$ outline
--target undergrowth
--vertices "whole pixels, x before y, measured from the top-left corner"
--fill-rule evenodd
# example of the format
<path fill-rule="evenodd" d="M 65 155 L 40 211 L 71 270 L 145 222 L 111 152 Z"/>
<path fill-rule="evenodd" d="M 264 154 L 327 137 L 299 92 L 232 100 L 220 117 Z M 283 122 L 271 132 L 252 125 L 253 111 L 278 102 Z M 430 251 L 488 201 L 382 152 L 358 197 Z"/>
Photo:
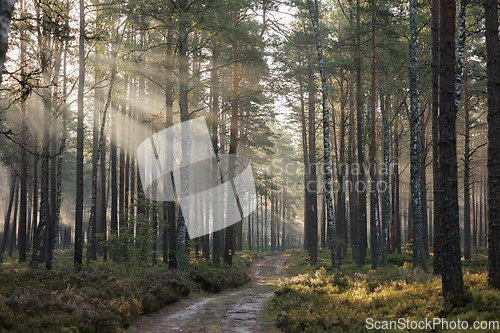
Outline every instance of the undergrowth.
<path fill-rule="evenodd" d="M 441 295 L 441 279 L 428 272 L 413 272 L 411 268 L 411 253 L 390 254 L 388 266 L 371 271 L 368 264 L 360 268 L 350 260 L 345 262 L 341 273 L 332 273 L 327 251 L 320 251 L 319 265 L 312 267 L 306 264 L 308 259 L 306 251 L 293 251 L 286 264 L 287 274 L 297 274 L 286 280 L 276 291 L 269 305 L 277 320 L 278 325 L 284 332 L 367 332 L 367 319 L 374 321 L 396 321 L 401 318 L 411 321 L 433 320 L 433 318 L 444 318 L 449 321 L 467 321 L 470 328 L 477 321 L 498 321 L 500 317 L 500 292 L 487 288 L 487 275 L 484 269 L 485 256 L 479 257 L 476 263 L 464 262 L 465 299 L 459 304 L 450 305 Z M 431 331 L 423 328 L 422 332 Z M 326 267 L 320 267 L 323 262 Z"/>
<path fill-rule="evenodd" d="M 140 272 L 129 273 L 118 264 L 98 262 L 77 271 L 68 263 L 69 268 L 62 264 L 50 271 L 43 269 L 32 269 L 16 264 L 5 265 L 0 271 L 0 331 L 33 332 L 115 332 L 127 327 L 142 314 L 149 313 L 175 302 L 193 292 L 207 291 L 214 292 L 243 285 L 250 280 L 246 270 L 253 256 L 250 252 L 235 256 L 232 267 L 222 264 L 218 268 L 202 260 L 193 260 L 187 271 L 169 270 L 167 266 L 161 262 L 153 266 L 143 266 Z"/>

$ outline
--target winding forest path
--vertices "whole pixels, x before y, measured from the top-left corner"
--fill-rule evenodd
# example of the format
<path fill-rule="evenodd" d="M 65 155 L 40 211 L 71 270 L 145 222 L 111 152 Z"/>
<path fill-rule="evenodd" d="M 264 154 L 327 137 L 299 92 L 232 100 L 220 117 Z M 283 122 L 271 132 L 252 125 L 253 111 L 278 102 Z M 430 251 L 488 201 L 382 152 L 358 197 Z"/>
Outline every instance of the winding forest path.
<path fill-rule="evenodd" d="M 287 256 L 280 255 L 264 257 L 257 259 L 253 262 L 250 271 L 253 280 L 251 284 L 240 288 L 204 297 L 188 298 L 143 318 L 134 324 L 127 332 L 134 333 L 193 332 L 233 332 L 237 333 L 254 332 L 279 332 L 272 322 L 266 322 L 266 315 L 263 311 L 265 301 L 273 295 L 274 289 L 278 286 L 280 279 L 284 278 L 284 266 Z"/>

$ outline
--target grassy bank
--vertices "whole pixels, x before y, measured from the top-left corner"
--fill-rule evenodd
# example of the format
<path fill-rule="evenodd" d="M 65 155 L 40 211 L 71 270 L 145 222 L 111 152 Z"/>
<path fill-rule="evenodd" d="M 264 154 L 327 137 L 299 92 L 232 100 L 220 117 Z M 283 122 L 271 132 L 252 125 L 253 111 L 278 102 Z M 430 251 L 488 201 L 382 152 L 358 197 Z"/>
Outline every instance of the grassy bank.
<path fill-rule="evenodd" d="M 458 304 L 446 304 L 441 294 L 441 280 L 428 272 L 414 273 L 411 268 L 411 253 L 390 254 L 389 265 L 375 271 L 369 269 L 369 265 L 359 268 L 351 261 L 344 261 L 342 273 L 334 274 L 327 270 L 331 268 L 328 251 L 320 251 L 319 264 L 313 268 L 307 265 L 308 257 L 306 251 L 294 251 L 286 264 L 287 272 L 295 276 L 286 280 L 275 293 L 270 305 L 280 327 L 286 332 L 366 332 L 378 320 L 378 328 L 371 331 L 409 331 L 408 326 L 410 321 L 431 321 L 435 318 L 441 318 L 450 321 L 465 321 L 471 329 L 475 321 L 500 321 L 500 292 L 487 288 L 486 257 L 484 249 L 473 262 L 464 262 L 464 280 L 467 296 Z M 390 320 L 398 323 L 397 329 L 383 329 L 384 322 L 388 326 Z M 437 325 L 437 331 L 447 331 L 441 326 Z M 421 332 L 432 331 L 425 327 Z M 406 324 L 406 329 L 400 330 L 401 326 Z M 495 331 L 486 328 L 484 332 Z"/>
<path fill-rule="evenodd" d="M 170 270 L 161 262 L 154 266 L 129 267 L 109 262 L 97 262 L 85 267 L 79 271 L 75 271 L 68 260 L 60 259 L 61 264 L 50 272 L 43 269 L 32 269 L 13 263 L 7 263 L 0 269 L 0 331 L 33 332 L 114 332 L 126 327 L 142 314 L 148 313 L 175 302 L 191 293 L 208 292 L 217 292 L 225 289 L 241 286 L 250 280 L 247 270 L 254 255 L 247 252 L 236 256 L 232 267 L 222 264 L 219 268 L 200 260 L 191 261 L 188 271 Z"/>

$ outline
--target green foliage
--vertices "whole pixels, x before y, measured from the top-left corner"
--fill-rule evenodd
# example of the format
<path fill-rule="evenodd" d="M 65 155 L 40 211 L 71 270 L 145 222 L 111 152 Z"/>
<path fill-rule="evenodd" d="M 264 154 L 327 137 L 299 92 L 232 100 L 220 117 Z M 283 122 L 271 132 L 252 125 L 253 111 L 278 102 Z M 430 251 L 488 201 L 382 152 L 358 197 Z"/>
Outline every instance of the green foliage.
<path fill-rule="evenodd" d="M 471 328 L 475 320 L 498 320 L 500 313 L 500 291 L 492 290 L 487 287 L 487 274 L 464 273 L 464 281 L 466 288 L 466 298 L 459 301 L 446 302 L 441 295 L 441 279 L 426 273 L 412 271 L 408 253 L 390 255 L 393 264 L 375 271 L 363 268 L 363 272 L 345 272 L 333 274 L 322 268 L 312 271 L 306 265 L 302 265 L 301 257 L 308 255 L 302 251 L 294 251 L 286 264 L 288 271 L 296 271 L 302 266 L 306 272 L 286 280 L 275 293 L 270 305 L 277 318 L 278 326 L 287 332 L 366 332 L 366 318 L 378 321 L 398 320 L 400 318 L 411 320 L 422 320 L 426 318 L 444 318 L 450 321 L 459 319 L 468 322 Z"/>
<path fill-rule="evenodd" d="M 222 265 L 216 268 L 202 260 L 191 263 L 188 271 L 169 270 L 167 265 L 143 266 L 141 270 L 128 273 L 120 264 L 104 263 L 96 263 L 77 271 L 61 266 L 49 271 L 42 269 L 31 269 L 15 265 L 0 271 L 0 331 L 33 332 L 115 332 L 130 325 L 139 315 L 151 312 L 173 303 L 197 290 L 217 291 L 240 286 L 250 280 L 246 270 L 250 262 L 250 254 L 244 254 L 241 258 L 236 256 L 232 267 Z"/>

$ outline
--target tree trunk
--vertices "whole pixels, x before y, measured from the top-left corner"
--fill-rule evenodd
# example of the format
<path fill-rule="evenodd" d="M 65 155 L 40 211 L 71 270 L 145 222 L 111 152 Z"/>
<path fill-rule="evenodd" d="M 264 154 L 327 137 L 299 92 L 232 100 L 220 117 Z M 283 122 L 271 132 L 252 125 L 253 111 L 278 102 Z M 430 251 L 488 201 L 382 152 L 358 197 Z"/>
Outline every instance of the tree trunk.
<path fill-rule="evenodd" d="M 212 101 L 211 126 L 212 146 L 217 155 L 219 154 L 218 139 L 218 124 L 220 108 L 219 107 L 219 73 L 217 68 L 218 66 L 218 50 L 213 46 L 212 53 L 212 61 L 211 84 Z M 216 266 L 220 264 L 221 251 L 220 253 L 222 236 L 221 230 L 213 233 L 213 262 Z M 212 207 L 213 211 L 213 218 L 215 222 L 219 219 L 219 206 L 218 201 L 222 198 L 214 198 L 214 203 Z M 216 185 L 219 177 L 219 170 L 217 160 L 214 160 L 212 166 L 212 174 L 214 178 L 213 180 Z"/>
<path fill-rule="evenodd" d="M 20 147 L 21 162 L 20 167 L 20 202 L 19 225 L 19 233 L 18 231 L 19 239 L 19 262 L 26 262 L 27 240 L 27 232 L 26 228 L 27 220 L 27 170 L 28 166 L 27 159 L 27 151 L 22 147 Z M 20 57 L 22 69 L 21 70 L 21 85 L 22 89 L 20 129 L 21 127 L 21 143 L 26 146 L 27 142 L 27 132 L 26 103 L 26 99 L 29 95 L 27 78 L 25 70 L 26 62 L 25 24 L 21 21 L 20 26 L 20 34 L 21 44 L 20 51 L 21 53 Z M 23 13 L 25 9 L 25 4 L 23 0 L 21 3 Z"/>
<path fill-rule="evenodd" d="M 413 268 L 425 269 L 426 265 L 423 242 L 424 242 L 424 237 L 422 221 L 421 174 L 421 145 L 420 110 L 419 101 L 420 97 L 419 84 L 418 45 L 418 29 L 416 23 L 417 10 L 416 5 L 416 0 L 410 0 L 410 25 L 411 37 L 409 47 L 410 69 L 410 145 L 410 160 L 411 166 L 410 175 L 411 197 L 411 207 L 413 231 Z"/>
<path fill-rule="evenodd" d="M 439 187 L 441 199 L 439 205 L 440 212 L 439 216 L 441 220 L 439 223 L 443 237 L 442 242 L 442 257 L 444 265 L 442 275 L 443 293 L 446 297 L 463 295 L 463 281 L 461 265 L 459 218 L 458 213 L 458 192 L 457 169 L 456 140 L 456 119 L 457 109 L 455 103 L 455 78 L 455 1 L 449 0 L 441 0 L 440 9 L 440 85 L 438 126 L 439 130 L 439 157 Z"/>
<path fill-rule="evenodd" d="M 301 121 L 302 141 L 303 160 L 304 170 L 304 217 L 303 221 L 304 227 L 304 249 L 307 250 L 308 249 L 309 233 L 310 232 L 308 215 L 309 213 L 309 198 L 308 191 L 309 167 L 308 142 L 308 135 L 306 123 L 305 105 L 304 98 L 304 92 L 303 85 L 301 81 L 299 81 L 299 88 L 301 111 L 300 117 Z"/>
<path fill-rule="evenodd" d="M 439 147 L 438 148 L 439 133 L 438 123 L 439 105 L 439 44 L 440 0 L 432 0 L 432 22 L 431 26 L 432 30 L 432 127 L 433 167 L 433 197 L 434 217 L 433 258 L 433 275 L 441 275 L 443 270 L 442 247 L 442 238 L 440 222 L 441 222 L 440 211 L 440 201 L 438 177 L 439 177 L 438 153 Z"/>
<path fill-rule="evenodd" d="M 466 260 L 471 260 L 471 204 L 470 181 L 470 132 L 469 107 L 468 100 L 469 98 L 467 88 L 467 75 L 464 70 L 463 77 L 464 115 L 465 130 L 464 139 L 464 180 L 463 178 L 464 186 L 464 250 L 464 256 Z"/>
<path fill-rule="evenodd" d="M 322 93 L 323 97 L 322 101 L 323 113 L 323 137 L 324 155 L 323 159 L 325 174 L 325 178 L 324 191 L 326 196 L 327 216 L 327 222 L 329 234 L 332 268 L 340 269 L 340 261 L 337 252 L 337 246 L 334 222 L 334 217 L 332 191 L 332 181 L 331 158 L 330 146 L 329 123 L 329 112 L 327 79 L 323 56 L 323 52 L 318 24 L 318 5 L 317 0 L 313 4 L 312 0 L 308 0 L 309 10 L 310 17 L 313 25 L 315 36 L 317 53 L 319 65 L 319 69 L 322 83 Z M 313 263 L 311 259 L 311 266 Z M 317 246 L 317 240 L 315 245 Z"/>
<path fill-rule="evenodd" d="M 11 258 L 13 256 L 13 252 L 14 248 L 16 245 L 16 241 L 17 225 L 19 201 L 19 187 L 16 187 L 14 202 L 13 216 L 12 227 L 10 228 L 9 245 L 9 249 L 8 254 Z"/>
<path fill-rule="evenodd" d="M 308 116 L 309 120 L 308 133 L 309 138 L 308 145 L 308 153 L 307 180 L 306 189 L 308 198 L 307 217 L 308 238 L 307 241 L 308 251 L 311 266 L 316 265 L 317 261 L 318 230 L 317 197 L 317 190 L 316 139 L 316 119 L 315 115 L 316 89 L 313 82 L 314 78 L 311 61 L 312 61 L 312 52 L 308 56 Z"/>
<path fill-rule="evenodd" d="M 358 243 L 357 226 L 358 222 L 356 205 L 358 201 L 358 194 L 355 190 L 355 186 L 354 186 L 356 179 L 353 174 L 353 163 L 356 154 L 355 151 L 356 148 L 354 131 L 355 125 L 355 121 L 354 117 L 355 111 L 353 85 L 353 79 L 350 80 L 349 87 L 349 102 L 350 106 L 349 108 L 350 112 L 349 119 L 349 136 L 348 153 L 349 169 L 347 179 L 348 177 L 349 205 L 349 219 L 350 237 L 350 241 L 352 252 L 352 259 L 357 260 Z"/>
<path fill-rule="evenodd" d="M 84 118 L 84 105 L 83 101 L 84 91 L 85 69 L 85 51 L 84 47 L 85 33 L 85 8 L 83 0 L 79 0 L 80 19 L 79 42 L 79 75 L 78 98 L 77 143 L 76 168 L 76 191 L 75 226 L 75 238 L 74 261 L 75 266 L 81 266 L 83 257 L 83 203 L 84 205 L 83 164 Z"/>
<path fill-rule="evenodd" d="M 363 135 L 364 131 L 363 118 L 363 95 L 361 77 L 361 61 L 360 20 L 361 11 L 360 4 L 360 0 L 356 0 L 356 49 L 355 53 L 356 63 L 356 98 L 357 120 L 357 141 L 358 161 L 359 172 L 357 184 L 358 200 L 358 226 L 357 230 L 358 242 L 358 255 L 356 259 L 357 264 L 361 266 L 365 264 L 367 241 L 367 228 L 366 205 L 366 184 L 364 166 L 365 162 L 364 151 L 364 140 Z"/>
<path fill-rule="evenodd" d="M 179 71 L 179 102 L 181 122 L 185 122 L 189 120 L 188 100 L 188 81 L 189 77 L 188 68 L 188 47 L 189 27 L 184 17 L 179 23 L 179 49 L 178 53 Z M 177 217 L 177 257 L 180 270 L 186 270 L 188 265 L 188 254 L 186 244 L 186 236 L 187 230 L 183 214 L 188 214 L 188 212 L 183 212 L 180 208 Z M 182 161 L 190 161 L 189 129 L 183 128 L 182 135 Z M 189 180 L 185 170 L 180 176 L 180 183 L 181 197 L 187 196 Z M 185 1 L 182 1 L 180 10 L 185 13 L 187 10 Z"/>
<path fill-rule="evenodd" d="M 110 185 L 111 191 L 111 208 L 110 212 L 111 218 L 110 228 L 111 236 L 116 240 L 118 236 L 118 194 L 117 163 L 117 148 L 116 144 L 117 136 L 117 127 L 116 108 L 112 108 L 112 113 L 110 117 L 110 130 L 111 134 L 110 143 L 110 158 L 111 166 L 110 164 L 111 181 Z M 112 250 L 111 256 L 113 261 L 117 261 L 118 257 L 117 249 L 116 248 Z M 103 232 L 104 228 L 100 228 L 99 232 Z"/>
<path fill-rule="evenodd" d="M 10 227 L 10 219 L 12 214 L 12 210 L 15 194 L 17 190 L 17 178 L 16 174 L 14 170 L 12 170 L 10 183 L 11 185 L 9 198 L 9 202 L 6 214 L 4 221 L 4 228 L 2 238 L 2 242 L 0 248 L 0 263 L 3 262 L 3 254 L 4 254 L 8 238 Z"/>
<path fill-rule="evenodd" d="M 238 70 L 238 49 L 235 44 L 232 47 L 234 66 L 232 70 L 231 109 L 230 134 L 230 139 L 228 177 L 230 183 L 234 177 L 235 155 L 237 151 L 238 129 L 239 96 L 239 86 L 241 73 Z M 234 238 L 235 224 L 226 228 L 224 256 L 224 262 L 230 266 L 232 263 L 232 258 L 235 249 L 234 244 Z M 239 19 L 239 14 L 235 11 L 233 14 L 233 27 L 237 26 Z"/>
<path fill-rule="evenodd" d="M 390 147 L 389 126 L 390 111 L 389 97 L 386 99 L 381 93 L 381 99 L 383 131 L 383 178 L 384 190 L 382 194 L 383 196 L 383 211 L 384 213 L 382 219 L 381 260 L 381 265 L 385 267 L 388 263 L 389 243 L 389 225 L 391 218 L 391 205 L 389 183 L 390 185 L 389 176 L 389 145 Z"/>
<path fill-rule="evenodd" d="M 340 78 L 340 90 L 341 94 L 340 101 L 340 109 L 341 113 L 340 115 L 339 144 L 339 156 L 337 168 L 338 193 L 337 200 L 337 223 L 339 231 L 340 247 L 342 252 L 339 256 L 342 258 L 347 259 L 348 234 L 346 210 L 346 200 L 345 175 L 346 169 L 345 147 L 346 125 L 346 116 L 345 112 L 346 102 L 346 97 L 344 84 L 345 80 L 345 73 L 344 69 L 341 69 Z"/>
<path fill-rule="evenodd" d="M 380 225 L 379 208 L 377 184 L 377 179 L 376 142 L 376 111 L 375 113 L 376 101 L 375 72 L 375 7 L 374 0 L 370 1 L 372 26 L 371 31 L 372 35 L 371 40 L 371 86 L 370 91 L 371 98 L 370 111 L 371 129 L 370 140 L 370 194 L 370 238 L 372 261 L 371 259 L 372 269 L 377 269 L 380 262 Z"/>
<path fill-rule="evenodd" d="M 106 102 L 103 113 L 99 134 L 98 148 L 96 162 L 92 172 L 92 190 L 91 209 L 89 221 L 89 226 L 87 236 L 88 240 L 87 259 L 88 264 L 91 260 L 95 260 L 92 253 L 95 246 L 95 237 L 94 237 L 96 225 L 96 213 L 97 191 L 97 171 L 101 162 L 101 153 L 103 150 L 104 133 L 108 109 L 110 108 L 111 99 L 116 77 L 116 60 L 121 43 L 123 34 L 118 31 L 117 32 L 115 47 L 111 71 L 111 75 Z"/>
<path fill-rule="evenodd" d="M 500 289 L 500 143 L 498 139 L 500 136 L 500 58 L 498 38 L 498 0 L 484 0 L 485 15 L 487 66 L 488 110 L 488 204 L 488 265 L 488 282 L 489 286 Z"/>

